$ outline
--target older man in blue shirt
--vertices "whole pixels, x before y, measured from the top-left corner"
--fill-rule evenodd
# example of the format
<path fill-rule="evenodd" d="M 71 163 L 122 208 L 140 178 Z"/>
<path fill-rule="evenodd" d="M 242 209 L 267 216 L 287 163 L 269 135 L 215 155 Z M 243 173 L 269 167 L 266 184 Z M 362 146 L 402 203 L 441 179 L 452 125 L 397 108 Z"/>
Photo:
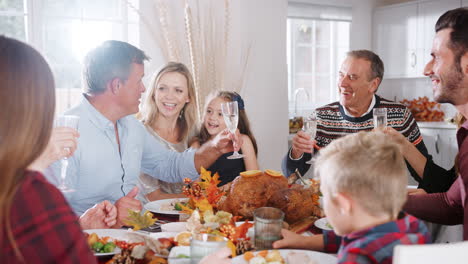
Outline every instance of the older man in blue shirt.
<path fill-rule="evenodd" d="M 118 225 L 122 225 L 122 220 L 128 216 L 128 209 L 141 210 L 141 203 L 135 197 L 138 191 L 136 185 L 139 174 L 143 172 L 168 182 L 180 182 L 186 177 L 197 178 L 201 166 L 208 167 L 222 154 L 233 150 L 232 137 L 227 131 L 197 150 L 180 153 L 167 150 L 156 141 L 133 115 L 138 111 L 141 95 L 145 90 L 142 80 L 144 73 L 144 61 L 149 59 L 144 52 L 127 43 L 118 41 L 106 41 L 88 54 L 85 60 L 83 75 L 85 86 L 83 97 L 80 104 L 66 112 L 66 114 L 79 116 L 79 137 L 77 150 L 69 160 L 67 180 L 76 191 L 67 195 L 68 202 L 79 216 L 95 204 L 104 200 L 114 201 L 118 211 Z M 61 164 L 58 162 L 52 165 L 53 175 L 59 176 Z"/>

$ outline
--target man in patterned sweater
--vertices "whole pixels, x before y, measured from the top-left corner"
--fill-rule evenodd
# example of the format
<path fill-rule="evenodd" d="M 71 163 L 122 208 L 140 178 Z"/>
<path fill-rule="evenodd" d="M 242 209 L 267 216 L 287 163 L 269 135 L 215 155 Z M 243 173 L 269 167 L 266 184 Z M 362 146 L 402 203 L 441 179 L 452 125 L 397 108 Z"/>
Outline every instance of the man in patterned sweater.
<path fill-rule="evenodd" d="M 369 50 L 357 50 L 348 52 L 339 72 L 338 85 L 340 98 L 338 102 L 332 103 L 316 109 L 316 113 L 318 122 L 315 140 L 311 140 L 309 135 L 302 131 L 297 132 L 292 141 L 292 146 L 283 160 L 282 168 L 285 175 L 290 175 L 297 168 L 304 175 L 311 166 L 305 162 L 312 158 L 311 150 L 314 149 L 314 153 L 331 143 L 332 141 L 345 135 L 362 131 L 370 131 L 374 129 L 373 120 L 373 108 L 387 108 L 387 124 L 404 135 L 408 140 L 414 144 L 423 155 L 430 159 L 429 155 L 425 146 L 417 124 L 409 109 L 401 104 L 387 100 L 375 94 L 383 78 L 384 66 L 378 55 Z M 426 184 L 407 163 L 409 171 L 418 183 L 420 188 L 425 189 Z"/>

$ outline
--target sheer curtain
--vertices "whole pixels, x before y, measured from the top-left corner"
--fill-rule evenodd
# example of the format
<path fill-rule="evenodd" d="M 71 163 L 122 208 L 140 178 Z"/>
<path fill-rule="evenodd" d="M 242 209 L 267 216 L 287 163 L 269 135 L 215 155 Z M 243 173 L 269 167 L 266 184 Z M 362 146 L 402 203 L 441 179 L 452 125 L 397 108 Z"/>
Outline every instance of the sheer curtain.
<path fill-rule="evenodd" d="M 198 109 L 198 118 L 200 117 L 205 97 L 213 90 L 227 90 L 240 92 L 244 84 L 245 75 L 248 63 L 249 48 L 242 49 L 238 56 L 230 56 L 231 48 L 231 0 L 215 1 L 205 1 L 189 0 L 181 1 L 159 0 L 152 3 L 150 12 L 140 12 L 142 24 L 150 33 L 151 37 L 159 47 L 165 62 L 176 61 L 186 64 L 191 71 L 194 79 L 196 91 L 196 98 Z M 233 63 L 241 65 L 233 70 L 229 65 Z M 230 60 L 235 57 L 235 62 Z"/>

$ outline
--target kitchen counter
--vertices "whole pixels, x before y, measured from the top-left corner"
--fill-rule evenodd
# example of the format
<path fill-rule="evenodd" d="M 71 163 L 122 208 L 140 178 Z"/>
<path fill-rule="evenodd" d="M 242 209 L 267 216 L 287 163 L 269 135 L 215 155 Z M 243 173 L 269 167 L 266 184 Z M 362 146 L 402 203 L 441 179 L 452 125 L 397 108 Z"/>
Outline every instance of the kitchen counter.
<path fill-rule="evenodd" d="M 446 122 L 417 122 L 418 126 L 421 128 L 428 128 L 445 129 L 457 129 L 457 126 L 454 124 Z"/>

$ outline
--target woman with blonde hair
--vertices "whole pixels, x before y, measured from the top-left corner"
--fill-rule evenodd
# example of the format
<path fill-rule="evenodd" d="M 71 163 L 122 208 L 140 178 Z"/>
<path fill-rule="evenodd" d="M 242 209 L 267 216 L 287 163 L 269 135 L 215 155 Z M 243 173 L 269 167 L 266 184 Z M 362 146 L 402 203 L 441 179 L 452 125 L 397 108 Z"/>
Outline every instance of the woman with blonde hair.
<path fill-rule="evenodd" d="M 141 112 L 138 115 L 139 119 L 143 122 L 150 133 L 162 144 L 167 148 L 175 151 L 182 152 L 188 148 L 188 141 L 196 132 L 196 106 L 194 82 L 191 73 L 184 64 L 176 62 L 169 62 L 154 76 L 152 81 Z M 143 173 L 140 177 L 141 186 L 146 197 L 150 201 L 169 198 L 186 197 L 181 194 L 183 183 L 172 183 L 161 181 Z"/>
<path fill-rule="evenodd" d="M 60 191 L 50 184 L 38 170 L 47 166 L 55 159 L 71 155 L 77 143 L 67 139 L 67 131 L 63 128 L 54 131 L 54 138 L 50 141 L 55 108 L 55 90 L 52 72 L 43 57 L 30 46 L 14 39 L 0 36 L 0 89 L 0 104 L 3 108 L 0 112 L 0 170 L 2 174 L 0 181 L 0 263 L 96 263 L 96 259 L 89 248 L 80 226 L 98 228 L 115 224 L 116 216 L 115 207 L 106 201 L 86 212 L 79 221 Z M 71 147 L 71 152 L 56 154 L 53 146 Z M 104 219 L 107 213 L 112 214 L 112 219 Z"/>

